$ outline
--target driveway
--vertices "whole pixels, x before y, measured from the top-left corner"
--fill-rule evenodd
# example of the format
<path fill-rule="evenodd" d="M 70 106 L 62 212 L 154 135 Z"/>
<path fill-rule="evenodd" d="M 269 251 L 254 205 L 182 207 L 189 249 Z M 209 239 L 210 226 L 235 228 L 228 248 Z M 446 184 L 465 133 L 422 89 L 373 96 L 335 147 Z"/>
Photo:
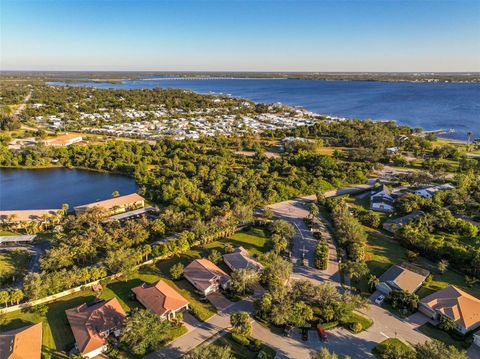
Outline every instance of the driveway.
<path fill-rule="evenodd" d="M 212 305 L 219 311 L 222 311 L 226 309 L 233 304 L 233 303 L 220 293 L 216 292 L 215 292 L 208 295 L 207 294 L 207 298 Z"/>

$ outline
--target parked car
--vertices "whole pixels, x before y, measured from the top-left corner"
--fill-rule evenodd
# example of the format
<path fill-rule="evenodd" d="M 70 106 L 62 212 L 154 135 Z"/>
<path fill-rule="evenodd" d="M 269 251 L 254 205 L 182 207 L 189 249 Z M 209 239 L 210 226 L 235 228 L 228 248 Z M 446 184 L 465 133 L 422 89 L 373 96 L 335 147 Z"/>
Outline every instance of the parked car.
<path fill-rule="evenodd" d="M 308 329 L 306 328 L 302 328 L 302 340 L 304 341 L 308 341 Z"/>
<path fill-rule="evenodd" d="M 383 301 L 384 303 L 385 297 L 384 295 L 380 295 L 375 299 L 375 303 L 379 305 L 382 305 Z"/>
<path fill-rule="evenodd" d="M 326 330 L 324 328 L 320 327 L 321 328 L 317 328 L 317 330 L 319 337 L 322 342 L 328 342 L 327 333 L 326 335 Z"/>

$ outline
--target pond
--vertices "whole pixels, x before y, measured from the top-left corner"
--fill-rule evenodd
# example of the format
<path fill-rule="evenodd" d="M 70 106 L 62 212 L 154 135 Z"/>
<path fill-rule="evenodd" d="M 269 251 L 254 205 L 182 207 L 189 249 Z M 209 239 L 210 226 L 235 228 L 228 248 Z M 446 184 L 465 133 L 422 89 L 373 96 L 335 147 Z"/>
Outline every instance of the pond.
<path fill-rule="evenodd" d="M 50 209 L 60 208 L 64 202 L 71 208 L 75 206 L 100 200 L 112 198 L 112 192 L 117 191 L 123 196 L 137 191 L 137 186 L 135 180 L 126 176 L 75 169 L 58 168 L 46 169 L 10 169 L 0 168 L 0 210 Z"/>

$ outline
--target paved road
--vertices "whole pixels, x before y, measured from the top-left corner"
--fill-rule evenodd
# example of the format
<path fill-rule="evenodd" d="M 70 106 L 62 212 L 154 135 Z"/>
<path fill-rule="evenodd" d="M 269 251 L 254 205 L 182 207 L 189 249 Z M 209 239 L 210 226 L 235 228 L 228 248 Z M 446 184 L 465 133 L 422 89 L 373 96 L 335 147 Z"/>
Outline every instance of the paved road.
<path fill-rule="evenodd" d="M 18 116 L 24 109 L 29 100 L 30 100 L 33 90 L 30 90 L 30 91 L 26 97 L 25 98 L 21 105 L 19 106 L 15 112 L 15 115 Z"/>

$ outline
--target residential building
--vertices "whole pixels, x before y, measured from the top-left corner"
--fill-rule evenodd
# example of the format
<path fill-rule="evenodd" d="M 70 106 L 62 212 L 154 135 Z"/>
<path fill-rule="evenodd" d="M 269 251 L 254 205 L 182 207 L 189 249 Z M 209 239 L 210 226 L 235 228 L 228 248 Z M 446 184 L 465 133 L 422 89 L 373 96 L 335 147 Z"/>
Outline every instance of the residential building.
<path fill-rule="evenodd" d="M 429 272 L 420 268 L 409 265 L 407 270 L 407 265 L 403 264 L 401 265 L 394 265 L 381 275 L 379 279 L 379 283 L 376 287 L 376 289 L 386 295 L 390 294 L 391 291 L 395 290 L 399 291 L 402 290 L 411 293 L 415 293 L 421 286 L 429 274 Z"/>
<path fill-rule="evenodd" d="M 251 269 L 259 271 L 263 270 L 263 266 L 250 255 L 247 250 L 240 246 L 234 252 L 223 255 L 223 260 L 232 271 L 240 269 Z"/>
<path fill-rule="evenodd" d="M 176 313 L 188 309 L 189 303 L 186 299 L 164 281 L 160 280 L 152 284 L 143 283 L 142 285 L 132 288 L 132 292 L 134 293 L 137 300 L 147 309 L 163 318 L 169 319 L 173 319 Z"/>
<path fill-rule="evenodd" d="M 375 188 L 371 191 L 370 202 L 370 209 L 375 211 L 388 212 L 388 213 L 393 212 L 394 208 L 393 207 L 394 199 L 391 195 L 391 191 L 383 184 Z"/>
<path fill-rule="evenodd" d="M 480 299 L 475 297 L 452 285 L 431 294 L 420 300 L 419 307 L 420 311 L 432 319 L 439 320 L 442 316 L 446 316 L 455 322 L 455 330 L 463 335 L 474 330 L 480 326 Z"/>
<path fill-rule="evenodd" d="M 81 142 L 83 139 L 81 136 L 72 134 L 64 134 L 66 135 L 62 135 L 55 138 L 45 140 L 41 141 L 47 146 L 69 146 L 73 144 Z"/>
<path fill-rule="evenodd" d="M 40 359 L 42 350 L 42 323 L 38 323 L 33 325 L 13 330 L 0 332 L 0 359 Z"/>
<path fill-rule="evenodd" d="M 36 237 L 36 235 L 14 235 L 12 236 L 0 236 L 0 245 L 2 244 L 31 243 Z"/>
<path fill-rule="evenodd" d="M 85 303 L 77 307 L 65 311 L 69 323 L 75 339 L 75 349 L 83 356 L 87 358 L 93 358 L 105 351 L 107 346 L 107 337 L 111 334 L 118 336 L 120 335 L 126 315 L 119 302 L 115 297 L 107 301 L 102 301 L 90 304 Z"/>
<path fill-rule="evenodd" d="M 78 214 L 86 211 L 95 207 L 104 209 L 113 213 L 121 213 L 126 211 L 140 208 L 145 206 L 145 199 L 141 196 L 136 193 L 133 193 L 128 195 L 122 196 L 87 204 L 74 207 L 74 211 Z"/>
<path fill-rule="evenodd" d="M 448 184 L 437 185 L 423 188 L 415 190 L 414 193 L 421 196 L 425 198 L 432 198 L 438 191 L 449 190 L 454 189 L 454 185 L 453 187 L 452 185 L 447 183 Z"/>
<path fill-rule="evenodd" d="M 190 263 L 184 270 L 184 276 L 197 290 L 205 295 L 215 292 L 219 292 L 220 288 L 224 289 L 228 288 L 231 277 L 208 259 L 203 258 L 201 259 L 197 259 Z"/>

